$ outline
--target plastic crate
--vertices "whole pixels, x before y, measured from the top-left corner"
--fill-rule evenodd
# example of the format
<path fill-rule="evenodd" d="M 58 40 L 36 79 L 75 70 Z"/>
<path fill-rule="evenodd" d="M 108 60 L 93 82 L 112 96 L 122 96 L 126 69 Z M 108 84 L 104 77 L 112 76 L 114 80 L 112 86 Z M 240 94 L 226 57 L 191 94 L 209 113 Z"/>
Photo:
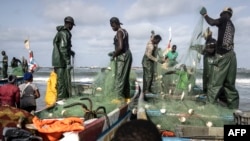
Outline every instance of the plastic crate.
<path fill-rule="evenodd" d="M 242 111 L 236 110 L 238 111 L 235 111 L 233 115 L 234 115 L 234 120 L 236 125 L 250 125 L 250 111 Z"/>

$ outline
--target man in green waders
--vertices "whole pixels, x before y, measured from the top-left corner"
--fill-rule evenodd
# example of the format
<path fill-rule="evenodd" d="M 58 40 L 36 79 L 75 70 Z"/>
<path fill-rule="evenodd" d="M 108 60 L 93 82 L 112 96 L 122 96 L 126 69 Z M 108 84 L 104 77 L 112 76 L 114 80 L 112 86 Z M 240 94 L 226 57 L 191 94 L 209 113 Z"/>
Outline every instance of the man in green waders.
<path fill-rule="evenodd" d="M 111 52 L 108 54 L 111 58 L 111 61 L 115 61 L 115 93 L 117 93 L 119 102 L 123 102 L 121 101 L 123 98 L 124 102 L 130 102 L 130 82 L 129 80 L 130 72 L 132 64 L 132 54 L 130 50 L 129 43 L 129 37 L 128 33 L 125 29 L 121 28 L 122 23 L 120 23 L 119 19 L 116 17 L 112 17 L 110 20 L 110 25 L 112 28 L 116 33 L 116 34 L 114 37 L 114 39 L 115 51 Z"/>
<path fill-rule="evenodd" d="M 199 45 L 191 46 L 190 50 L 191 49 L 195 50 L 199 53 L 203 55 L 203 77 L 202 75 L 203 81 L 203 91 L 206 95 L 207 93 L 207 88 L 209 84 L 209 80 L 210 82 L 211 80 L 210 78 L 212 77 L 213 67 L 212 63 L 214 59 L 215 51 L 217 43 L 216 41 L 217 40 L 212 37 L 212 31 L 211 33 L 209 26 L 203 34 L 203 36 L 205 40 L 205 46 L 203 45 Z"/>
<path fill-rule="evenodd" d="M 232 8 L 228 7 L 223 10 L 220 14 L 220 18 L 216 19 L 212 19 L 207 15 L 207 11 L 205 7 L 203 7 L 200 11 L 200 13 L 205 19 L 209 25 L 218 27 L 218 35 L 216 51 L 215 55 L 215 59 L 213 62 L 213 74 L 211 77 L 211 83 L 208 87 L 207 91 L 208 97 L 210 102 L 214 103 L 219 102 L 221 101 L 219 97 L 222 91 L 225 94 L 226 100 L 227 107 L 233 109 L 238 109 L 239 105 L 239 95 L 237 90 L 235 86 L 236 75 L 237 71 L 237 62 L 236 55 L 234 51 L 234 39 L 235 29 L 234 25 L 231 20 L 231 19 L 233 12 Z"/>
<path fill-rule="evenodd" d="M 8 70 L 8 56 L 7 56 L 5 51 L 2 51 L 1 53 L 3 57 L 1 63 L 2 61 L 2 76 L 3 78 L 7 78 L 8 76 L 8 72 L 7 74 Z"/>
<path fill-rule="evenodd" d="M 74 20 L 72 17 L 68 16 L 64 18 L 64 25 L 58 26 L 56 28 L 58 32 L 57 33 L 54 38 L 53 43 L 54 49 L 53 47 L 52 58 L 52 65 L 55 69 L 56 67 L 57 81 L 57 92 L 58 92 L 57 96 L 57 100 L 58 100 L 71 97 L 71 77 L 70 72 L 73 67 L 72 68 L 71 61 L 71 56 L 73 56 L 74 58 L 75 53 L 71 49 L 72 45 L 71 42 L 71 38 L 72 36 L 70 31 L 72 30 L 73 26 L 75 26 Z"/>
<path fill-rule="evenodd" d="M 146 46 L 146 49 L 142 60 L 143 74 L 143 92 L 144 96 L 146 94 L 152 93 L 152 92 L 151 88 L 154 76 L 155 71 L 156 71 L 155 67 L 156 67 L 155 63 L 161 63 L 161 65 L 164 61 L 156 57 L 157 53 L 156 52 L 158 48 L 158 45 L 161 40 L 162 39 L 160 35 L 153 35 L 155 36 L 151 37 Z"/>

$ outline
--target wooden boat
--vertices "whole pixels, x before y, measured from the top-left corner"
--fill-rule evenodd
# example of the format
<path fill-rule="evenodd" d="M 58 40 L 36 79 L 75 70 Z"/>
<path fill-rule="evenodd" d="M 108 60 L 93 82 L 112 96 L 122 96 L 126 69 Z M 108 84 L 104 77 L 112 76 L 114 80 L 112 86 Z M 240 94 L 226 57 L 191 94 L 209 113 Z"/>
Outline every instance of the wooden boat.
<path fill-rule="evenodd" d="M 140 89 L 139 85 L 136 86 L 137 89 L 134 96 L 129 103 L 112 103 L 110 100 L 109 103 L 114 105 L 106 108 L 106 104 L 102 101 L 98 104 L 104 103 L 105 105 L 101 106 L 96 105 L 95 100 L 101 100 L 93 92 L 95 88 L 89 83 L 83 83 L 76 85 L 73 85 L 79 88 L 74 90 L 81 91 L 81 94 L 84 93 L 83 95 L 70 98 L 66 100 L 60 101 L 52 107 L 48 107 L 39 111 L 36 111 L 33 115 L 21 109 L 16 108 L 7 106 L 0 107 L 1 110 L 0 115 L 0 131 L 3 132 L 4 128 L 17 127 L 18 124 L 20 124 L 20 118 L 28 119 L 21 124 L 24 124 L 23 129 L 29 131 L 39 137 L 42 137 L 44 141 L 48 140 L 45 133 L 41 133 L 34 122 L 34 117 L 38 117 L 42 121 L 48 121 L 53 120 L 58 121 L 66 119 L 72 117 L 76 117 L 84 121 L 84 130 L 80 131 L 75 134 L 75 139 L 83 141 L 110 141 L 114 133 L 119 126 L 129 120 L 131 116 L 132 110 L 136 103 L 137 98 L 139 97 Z M 87 115 L 84 111 L 84 107 L 94 113 Z M 78 103 L 70 109 L 70 104 L 74 103 L 74 102 Z M 65 140 L 66 136 L 61 139 Z M 63 109 L 65 111 L 62 113 Z M 92 109 L 96 108 L 96 110 Z"/>
<path fill-rule="evenodd" d="M 66 119 L 72 117 L 76 117 L 84 121 L 84 130 L 80 131 L 75 134 L 79 140 L 94 141 L 98 140 L 101 141 L 109 141 L 112 137 L 117 128 L 122 124 L 130 119 L 132 112 L 133 108 L 136 107 L 137 102 L 140 92 L 140 87 L 138 83 L 134 77 L 131 81 L 131 101 L 127 103 L 128 102 L 118 101 L 117 96 L 106 93 L 105 94 L 100 90 L 100 86 L 96 83 L 88 83 L 76 82 L 72 83 L 72 98 L 66 99 L 67 100 L 58 101 L 57 104 L 50 107 L 46 107 L 43 109 L 35 112 L 34 115 L 26 116 L 31 118 L 38 117 L 42 121 L 49 121 L 54 120 L 58 121 Z M 46 134 L 39 131 L 34 122 L 29 120 L 29 122 L 24 122 L 25 125 L 24 129 L 28 129 L 28 131 L 31 131 L 37 135 L 44 138 L 46 141 Z M 102 72 L 113 80 L 111 71 L 108 67 L 102 70 Z M 9 127 L 15 127 L 19 119 L 15 119 L 14 125 Z M 86 114 L 86 109 L 87 109 L 94 115 Z M 7 83 L 7 80 L 2 80 L 1 84 Z M 103 84 L 102 80 L 98 79 L 98 83 Z M 102 89 L 111 89 L 109 84 L 107 84 L 107 88 Z M 19 77 L 18 82 L 24 79 Z M 108 83 L 111 82 L 108 80 L 104 80 Z M 76 105 L 68 106 L 73 104 L 77 103 Z M 104 73 L 107 71 L 108 74 Z M 3 130 L 3 127 L 0 128 Z M 22 111 L 21 109 L 18 110 Z"/>
<path fill-rule="evenodd" d="M 9 67 L 10 71 L 9 74 L 13 74 L 17 76 L 16 83 L 18 85 L 24 82 L 23 80 L 23 76 L 22 67 L 20 66 L 15 69 L 11 69 L 13 68 Z M 0 74 L 0 79 L 1 78 L 0 81 L 0 86 L 5 84 L 8 83 L 8 79 L 6 78 L 3 79 L 4 78 L 2 78 L 2 74 Z"/>
<path fill-rule="evenodd" d="M 135 86 L 130 86 L 135 88 L 133 92 L 134 94 L 130 102 L 126 103 L 121 101 L 118 101 L 110 96 L 103 97 L 98 94 L 101 94 L 97 91 L 101 88 L 99 88 L 90 83 L 78 83 L 74 84 L 72 89 L 75 96 L 66 100 L 58 101 L 55 106 L 46 108 L 40 111 L 35 111 L 35 116 L 39 117 L 42 121 L 57 120 L 62 120 L 72 116 L 80 118 L 84 121 L 84 130 L 77 133 L 76 138 L 82 141 L 86 140 L 87 141 L 110 141 L 114 133 L 118 127 L 122 124 L 126 122 L 130 119 L 133 108 L 136 106 L 139 96 L 140 92 L 140 88 L 139 84 L 135 81 Z M 44 133 L 38 133 L 44 137 Z M 87 115 L 86 109 L 90 112 Z"/>

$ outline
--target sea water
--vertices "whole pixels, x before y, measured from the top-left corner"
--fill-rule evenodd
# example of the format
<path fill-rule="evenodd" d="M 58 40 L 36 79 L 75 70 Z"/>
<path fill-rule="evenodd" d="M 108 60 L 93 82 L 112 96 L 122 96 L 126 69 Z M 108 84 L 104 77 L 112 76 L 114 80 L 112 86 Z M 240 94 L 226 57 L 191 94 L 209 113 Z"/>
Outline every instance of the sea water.
<path fill-rule="evenodd" d="M 245 111 L 250 111 L 250 70 L 248 69 L 238 69 L 237 73 L 236 84 L 236 89 L 238 90 L 240 97 L 240 102 L 239 109 Z M 51 68 L 43 67 L 45 68 L 40 68 L 39 71 L 34 73 L 34 82 L 39 88 L 39 92 L 40 90 L 41 97 L 37 99 L 37 110 L 43 109 L 45 106 L 44 98 L 45 98 L 46 89 L 47 81 L 52 70 L 52 68 Z M 72 72 L 72 81 L 75 82 L 93 82 L 98 73 L 100 73 L 101 69 L 102 68 L 81 67 L 83 68 L 78 67 L 80 68 L 74 68 Z M 138 67 L 139 68 L 133 68 L 137 75 L 137 80 L 142 86 L 142 74 L 143 76 L 142 68 Z M 199 70 L 196 77 L 196 83 L 198 86 L 202 86 L 202 70 Z"/>

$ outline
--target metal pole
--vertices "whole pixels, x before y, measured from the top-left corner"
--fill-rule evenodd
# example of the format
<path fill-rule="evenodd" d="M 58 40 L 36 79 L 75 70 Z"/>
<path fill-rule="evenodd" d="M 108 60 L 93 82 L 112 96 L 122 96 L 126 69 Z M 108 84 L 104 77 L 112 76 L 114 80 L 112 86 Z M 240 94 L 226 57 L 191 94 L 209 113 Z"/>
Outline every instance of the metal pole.
<path fill-rule="evenodd" d="M 74 70 L 75 68 L 74 63 L 74 59 L 75 59 L 73 55 L 72 60 L 72 67 L 73 65 L 72 72 L 72 81 L 74 85 L 70 86 L 74 88 L 74 92 L 78 94 L 78 92 L 76 90 L 75 80 L 75 76 L 74 73 L 75 75 Z"/>

